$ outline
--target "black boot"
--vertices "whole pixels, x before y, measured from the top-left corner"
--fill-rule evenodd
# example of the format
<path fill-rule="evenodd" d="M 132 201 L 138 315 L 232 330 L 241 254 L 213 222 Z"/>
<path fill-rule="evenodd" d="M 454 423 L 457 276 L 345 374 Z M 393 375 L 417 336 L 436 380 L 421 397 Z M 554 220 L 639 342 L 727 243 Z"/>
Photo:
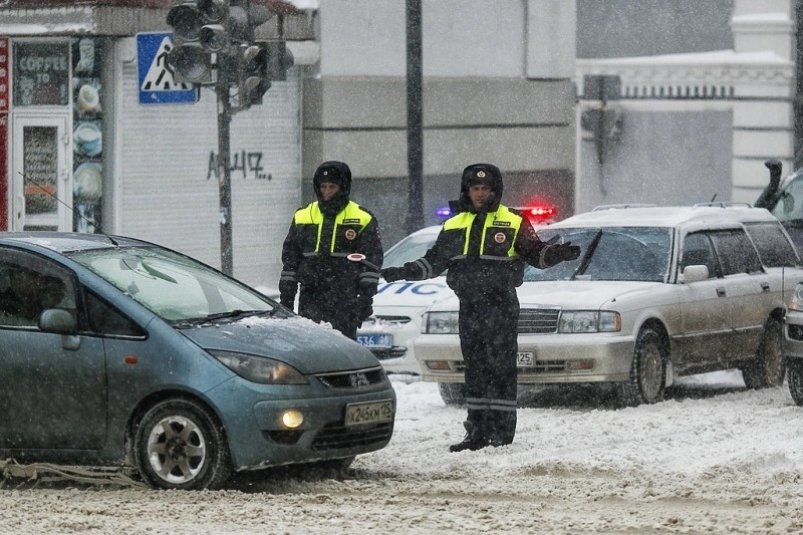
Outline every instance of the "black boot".
<path fill-rule="evenodd" d="M 449 447 L 449 452 L 458 452 L 466 450 L 476 451 L 489 445 L 489 441 L 483 436 L 480 430 L 475 424 L 469 421 L 465 421 L 464 426 L 467 432 L 465 437 L 461 442 L 454 444 Z"/>

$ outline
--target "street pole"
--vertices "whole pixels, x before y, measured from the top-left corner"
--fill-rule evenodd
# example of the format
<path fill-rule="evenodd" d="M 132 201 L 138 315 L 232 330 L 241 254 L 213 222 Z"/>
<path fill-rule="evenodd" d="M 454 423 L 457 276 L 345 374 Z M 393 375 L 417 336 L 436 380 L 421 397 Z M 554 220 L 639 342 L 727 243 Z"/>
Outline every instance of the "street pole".
<path fill-rule="evenodd" d="M 230 165 L 230 135 L 231 107 L 229 97 L 229 85 L 227 77 L 223 75 L 222 69 L 219 69 L 216 87 L 218 122 L 218 137 L 217 174 L 219 185 L 219 208 L 221 263 L 221 271 L 229 276 L 233 274 L 232 234 L 231 172 Z"/>
<path fill-rule="evenodd" d="M 408 210 L 406 228 L 408 234 L 424 227 L 423 212 L 423 195 L 422 191 L 423 171 L 422 92 L 422 4 L 421 0 L 406 0 L 406 48 L 407 66 L 406 79 L 407 101 L 407 142 L 408 164 Z"/>
<path fill-rule="evenodd" d="M 795 93 L 792 100 L 793 104 L 794 149 L 793 160 L 793 168 L 790 172 L 803 166 L 803 25 L 803 0 L 796 0 L 795 5 L 794 13 L 796 24 L 796 32 L 795 36 L 796 50 L 796 74 Z"/>

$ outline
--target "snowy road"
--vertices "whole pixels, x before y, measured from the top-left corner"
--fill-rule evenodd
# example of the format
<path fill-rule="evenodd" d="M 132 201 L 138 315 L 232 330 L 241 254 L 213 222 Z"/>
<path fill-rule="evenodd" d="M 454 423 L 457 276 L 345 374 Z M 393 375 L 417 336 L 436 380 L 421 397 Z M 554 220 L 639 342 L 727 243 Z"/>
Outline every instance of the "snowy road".
<path fill-rule="evenodd" d="M 667 402 L 620 410 L 567 398 L 552 403 L 534 397 L 527 408 L 520 409 L 516 442 L 504 448 L 449 454 L 447 445 L 462 438 L 463 409 L 444 407 L 433 383 L 395 381 L 399 402 L 396 431 L 388 448 L 357 460 L 345 478 L 303 477 L 273 474 L 272 479 L 245 478 L 228 490 L 213 492 L 159 492 L 141 489 L 63 485 L 42 487 L 8 480 L 0 491 L 1 533 L 447 533 L 536 533 L 636 532 L 641 533 L 797 533 L 803 531 L 803 407 L 795 406 L 786 388 L 746 391 L 737 372 L 723 372 L 684 382 Z"/>

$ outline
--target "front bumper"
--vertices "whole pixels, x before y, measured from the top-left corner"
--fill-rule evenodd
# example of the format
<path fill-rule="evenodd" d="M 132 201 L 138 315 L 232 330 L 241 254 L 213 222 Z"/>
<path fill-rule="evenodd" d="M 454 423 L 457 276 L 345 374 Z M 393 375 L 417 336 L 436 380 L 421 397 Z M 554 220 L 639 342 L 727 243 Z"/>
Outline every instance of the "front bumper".
<path fill-rule="evenodd" d="M 420 374 L 421 370 L 415 355 L 413 341 L 420 335 L 420 327 L 418 323 L 411 321 L 404 323 L 390 323 L 378 324 L 367 321 L 360 328 L 357 333 L 359 339 L 360 335 L 381 334 L 389 334 L 393 336 L 393 348 L 376 348 L 368 347 L 380 362 L 387 373 L 395 373 Z"/>
<path fill-rule="evenodd" d="M 206 394 L 217 409 L 226 431 L 233 463 L 236 470 L 249 470 L 285 464 L 349 457 L 378 450 L 386 446 L 392 437 L 394 421 L 348 426 L 344 422 L 346 406 L 353 403 L 391 401 L 395 414 L 396 396 L 390 382 L 385 380 L 382 384 L 353 389 L 329 389 L 311 378 L 311 385 L 286 386 L 256 385 L 236 376 Z M 297 430 L 288 430 L 281 422 L 281 414 L 288 409 L 295 409 L 304 415 L 303 423 Z"/>
<path fill-rule="evenodd" d="M 518 367 L 518 384 L 617 382 L 629 380 L 635 345 L 635 337 L 612 333 L 601 333 L 573 334 L 520 335 L 518 339 L 518 353 L 534 353 L 535 366 Z M 464 382 L 464 366 L 458 335 L 420 335 L 415 342 L 416 357 L 422 370 L 422 380 L 438 382 Z"/>

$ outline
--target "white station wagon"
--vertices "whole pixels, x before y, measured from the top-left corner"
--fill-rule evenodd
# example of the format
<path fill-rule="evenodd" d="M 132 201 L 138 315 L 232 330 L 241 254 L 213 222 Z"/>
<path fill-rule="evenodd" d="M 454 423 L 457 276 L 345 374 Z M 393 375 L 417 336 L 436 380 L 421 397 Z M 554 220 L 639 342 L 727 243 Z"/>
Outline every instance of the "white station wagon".
<path fill-rule="evenodd" d="M 528 268 L 518 294 L 520 301 L 518 371 L 518 384 L 583 383 L 613 383 L 624 406 L 658 402 L 677 376 L 733 368 L 741 369 L 746 386 L 755 388 L 782 384 L 785 370 L 782 352 L 784 301 L 803 277 L 799 257 L 784 228 L 767 210 L 742 205 L 714 204 L 689 207 L 603 207 L 556 223 L 538 231 L 542 240 L 568 241 L 581 247 L 580 258 L 545 270 Z M 415 355 L 421 365 L 424 380 L 440 382 L 442 396 L 447 403 L 461 402 L 464 368 L 458 337 L 458 301 L 454 298 L 435 303 L 426 314 L 420 335 L 415 342 Z"/>

